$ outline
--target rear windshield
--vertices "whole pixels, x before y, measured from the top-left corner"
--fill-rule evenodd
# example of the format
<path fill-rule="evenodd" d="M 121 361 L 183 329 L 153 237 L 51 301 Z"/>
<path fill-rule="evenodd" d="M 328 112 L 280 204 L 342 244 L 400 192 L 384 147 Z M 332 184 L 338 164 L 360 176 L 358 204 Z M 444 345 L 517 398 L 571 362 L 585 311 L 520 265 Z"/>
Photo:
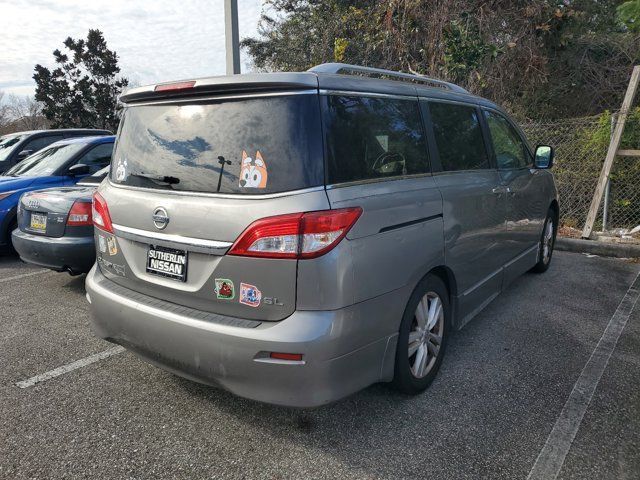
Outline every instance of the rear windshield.
<path fill-rule="evenodd" d="M 256 194 L 275 193 L 323 185 L 323 161 L 318 97 L 314 95 L 301 94 L 281 97 L 266 97 L 207 103 L 151 105 L 129 107 L 125 112 L 113 158 L 110 178 L 115 183 L 139 187 L 213 193 Z"/>

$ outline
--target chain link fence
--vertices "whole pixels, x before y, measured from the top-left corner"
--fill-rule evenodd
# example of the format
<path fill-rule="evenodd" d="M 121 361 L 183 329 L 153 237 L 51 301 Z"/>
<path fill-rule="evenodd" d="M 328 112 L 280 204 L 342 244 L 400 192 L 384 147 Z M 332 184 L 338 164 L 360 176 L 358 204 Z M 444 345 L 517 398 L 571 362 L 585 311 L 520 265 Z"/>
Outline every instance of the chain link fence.
<path fill-rule="evenodd" d="M 541 144 L 548 144 L 554 147 L 555 151 L 554 173 L 559 194 L 560 208 L 560 221 L 563 226 L 578 229 L 583 228 L 609 144 L 610 137 L 616 116 L 605 113 L 598 116 L 559 120 L 551 122 L 526 122 L 521 125 L 532 145 Z M 616 157 L 611 171 L 610 182 L 600 207 L 595 226 L 596 231 L 607 230 L 630 229 L 640 224 L 640 157 Z M 627 119 L 621 149 L 640 149 L 640 109 L 634 109 Z"/>

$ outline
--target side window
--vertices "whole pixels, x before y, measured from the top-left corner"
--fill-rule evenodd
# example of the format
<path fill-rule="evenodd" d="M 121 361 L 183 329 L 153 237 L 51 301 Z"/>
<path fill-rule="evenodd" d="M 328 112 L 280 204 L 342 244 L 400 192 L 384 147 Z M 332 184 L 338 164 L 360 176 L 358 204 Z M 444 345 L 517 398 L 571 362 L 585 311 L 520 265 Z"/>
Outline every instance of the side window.
<path fill-rule="evenodd" d="M 439 102 L 429 102 L 429 108 L 441 164 L 444 171 L 472 170 L 489 168 L 489 163 L 477 112 L 475 107 Z"/>
<path fill-rule="evenodd" d="M 521 137 L 505 117 L 494 112 L 485 110 L 484 113 L 489 129 L 496 158 L 497 165 L 499 169 L 510 169 L 526 167 L 531 164 L 528 151 Z"/>
<path fill-rule="evenodd" d="M 75 163 L 78 164 L 87 164 L 90 168 L 90 174 L 94 173 L 110 164 L 113 147 L 113 143 L 99 144 L 80 157 Z"/>
<path fill-rule="evenodd" d="M 63 139 L 63 135 L 48 135 L 50 136 L 39 137 L 25 143 L 21 150 L 30 150 L 34 153 L 58 141 Z"/>
<path fill-rule="evenodd" d="M 339 183 L 424 173 L 428 173 L 428 162 L 426 141 L 417 100 L 409 100 L 372 97 L 328 95 L 322 97 L 324 126 L 327 152 L 328 183 Z"/>

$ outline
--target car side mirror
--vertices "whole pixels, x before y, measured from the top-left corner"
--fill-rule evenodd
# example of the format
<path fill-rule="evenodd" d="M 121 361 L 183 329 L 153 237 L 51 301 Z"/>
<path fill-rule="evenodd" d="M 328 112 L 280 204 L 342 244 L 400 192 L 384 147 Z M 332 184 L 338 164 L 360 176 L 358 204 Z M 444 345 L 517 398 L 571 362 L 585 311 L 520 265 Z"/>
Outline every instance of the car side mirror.
<path fill-rule="evenodd" d="M 535 154 L 535 160 L 534 164 L 536 169 L 548 169 L 553 166 L 553 162 L 554 152 L 552 147 L 544 145 L 540 145 L 536 147 Z"/>
<path fill-rule="evenodd" d="M 73 176 L 88 175 L 90 172 L 90 168 L 88 165 L 84 164 L 75 164 L 70 167 L 67 171 L 67 175 Z"/>
<path fill-rule="evenodd" d="M 27 157 L 33 153 L 33 150 L 30 150 L 26 149 L 28 150 L 23 150 L 19 152 L 18 157 L 21 160 Z"/>

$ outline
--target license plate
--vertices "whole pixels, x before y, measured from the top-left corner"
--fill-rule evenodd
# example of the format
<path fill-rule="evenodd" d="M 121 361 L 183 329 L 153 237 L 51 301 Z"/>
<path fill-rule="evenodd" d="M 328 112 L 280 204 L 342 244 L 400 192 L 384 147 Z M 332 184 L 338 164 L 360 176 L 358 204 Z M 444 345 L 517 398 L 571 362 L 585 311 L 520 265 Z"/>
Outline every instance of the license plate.
<path fill-rule="evenodd" d="M 34 230 L 42 231 L 46 231 L 47 218 L 47 214 L 32 213 L 30 221 L 30 228 Z"/>
<path fill-rule="evenodd" d="M 185 282 L 187 274 L 188 256 L 186 251 L 157 246 L 150 245 L 148 251 L 146 271 L 151 274 L 157 275 Z"/>

